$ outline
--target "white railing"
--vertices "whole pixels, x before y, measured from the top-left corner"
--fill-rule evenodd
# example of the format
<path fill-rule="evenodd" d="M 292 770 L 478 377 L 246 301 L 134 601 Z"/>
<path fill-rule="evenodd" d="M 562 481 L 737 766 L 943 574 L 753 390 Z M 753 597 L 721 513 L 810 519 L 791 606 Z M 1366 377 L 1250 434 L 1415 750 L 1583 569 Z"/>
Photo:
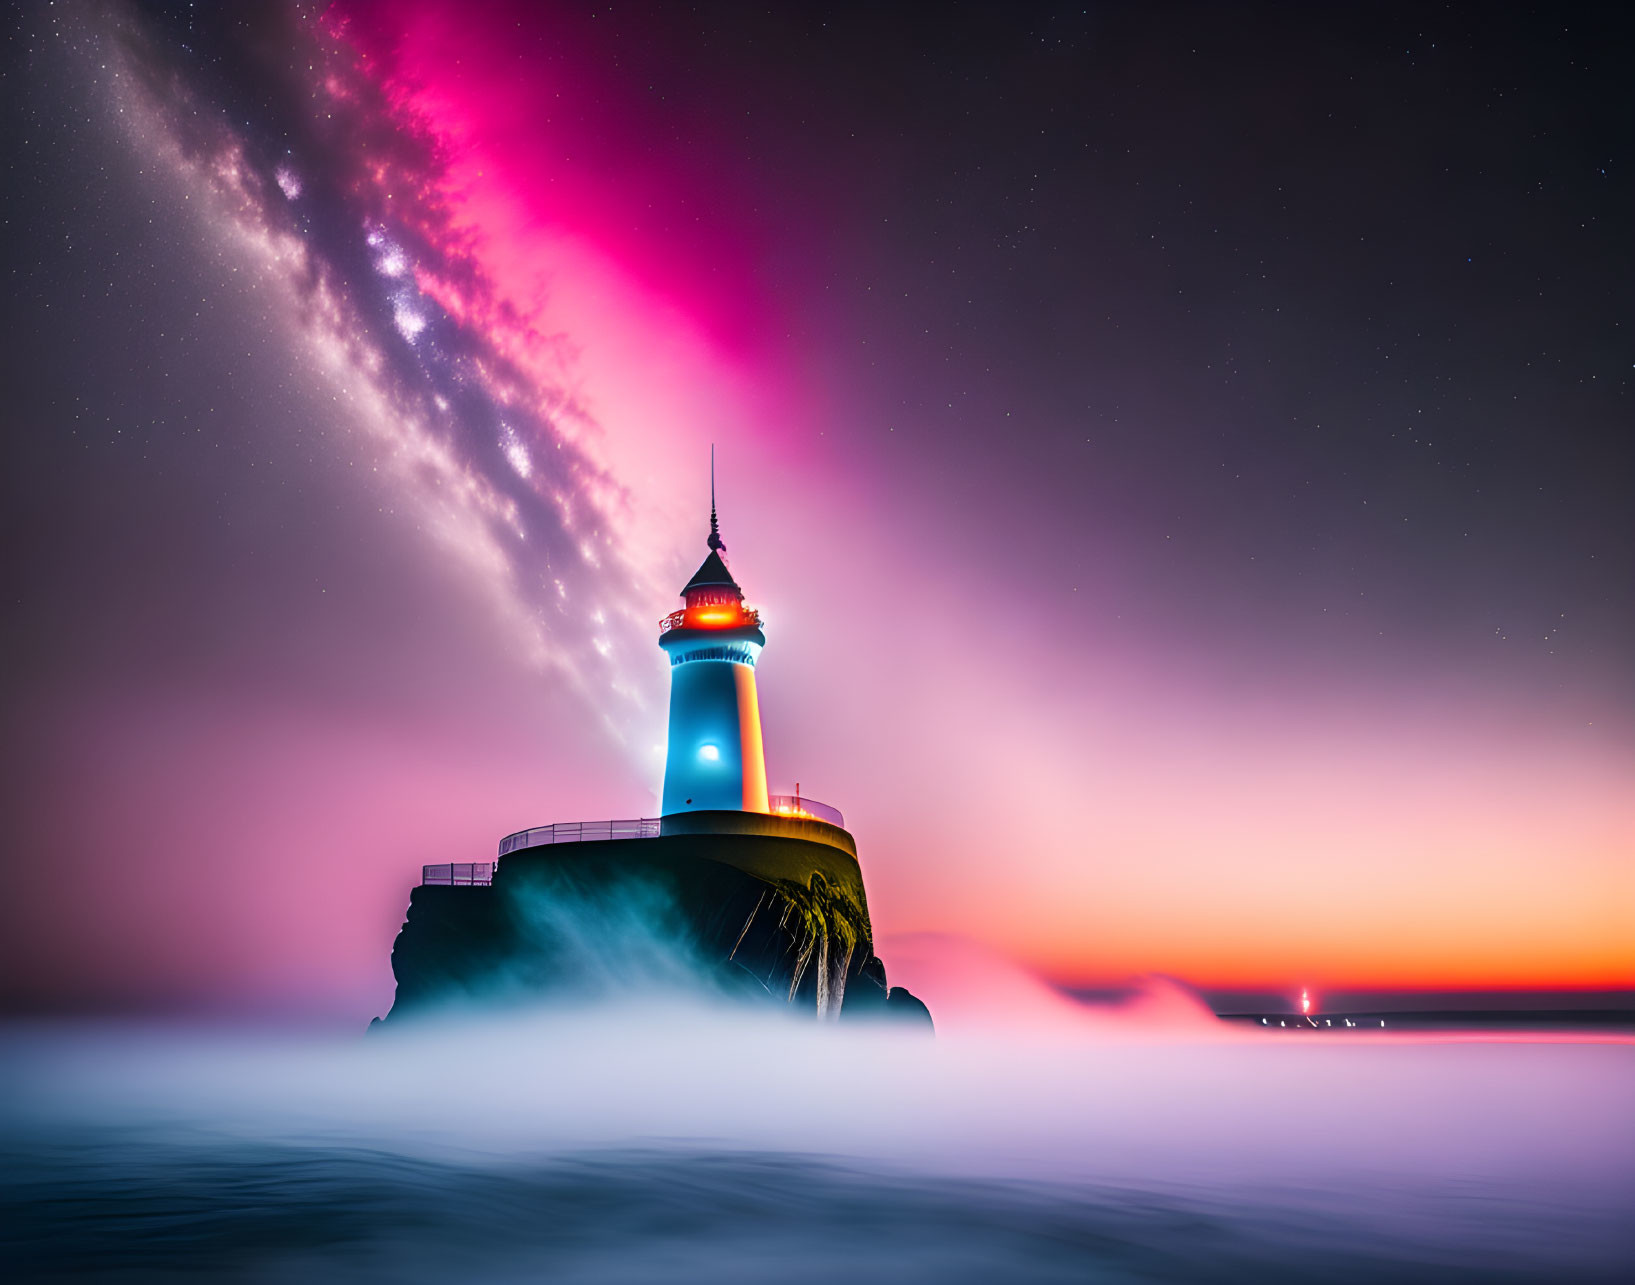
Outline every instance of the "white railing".
<path fill-rule="evenodd" d="M 638 818 L 621 820 L 561 823 L 528 829 L 507 836 L 499 842 L 498 855 L 503 856 L 522 849 L 561 843 L 659 837 L 659 818 Z"/>
<path fill-rule="evenodd" d="M 506 836 L 499 842 L 497 854 L 501 857 L 520 850 L 556 844 L 660 837 L 660 818 L 636 818 L 631 819 L 561 823 L 527 829 Z M 844 817 L 838 809 L 801 795 L 770 795 L 768 811 L 770 815 L 816 820 L 844 828 Z M 425 870 L 446 870 L 450 867 L 429 867 Z M 491 874 L 480 882 L 490 882 Z M 428 875 L 425 882 L 434 882 Z M 450 882 L 447 878 L 436 882 Z"/>
<path fill-rule="evenodd" d="M 494 862 L 477 863 L 424 864 L 422 883 L 427 885 L 486 886 L 492 883 Z"/>

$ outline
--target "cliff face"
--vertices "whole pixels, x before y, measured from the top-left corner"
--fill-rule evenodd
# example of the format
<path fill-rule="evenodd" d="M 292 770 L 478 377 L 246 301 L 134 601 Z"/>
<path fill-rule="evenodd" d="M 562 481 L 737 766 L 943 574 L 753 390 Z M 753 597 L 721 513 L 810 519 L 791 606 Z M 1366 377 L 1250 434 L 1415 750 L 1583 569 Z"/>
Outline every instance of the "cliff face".
<path fill-rule="evenodd" d="M 664 837 L 566 844 L 527 849 L 502 858 L 491 887 L 417 886 L 391 956 L 398 989 L 388 1022 L 435 1010 L 551 998 L 583 1000 L 622 994 L 703 992 L 811 1014 L 820 1020 L 901 1020 L 931 1028 L 929 1011 L 904 989 L 888 987 L 883 963 L 875 956 L 864 888 L 855 856 L 832 845 L 776 834 L 677 834 Z"/>

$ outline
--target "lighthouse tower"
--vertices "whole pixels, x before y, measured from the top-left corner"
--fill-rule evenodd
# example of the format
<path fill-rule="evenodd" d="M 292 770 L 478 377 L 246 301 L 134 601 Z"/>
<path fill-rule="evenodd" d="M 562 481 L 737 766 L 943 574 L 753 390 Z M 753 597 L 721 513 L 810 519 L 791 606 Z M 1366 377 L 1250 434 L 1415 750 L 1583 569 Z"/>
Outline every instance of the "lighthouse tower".
<path fill-rule="evenodd" d="M 767 813 L 769 804 L 755 674 L 756 663 L 765 642 L 757 612 L 743 606 L 743 594 L 722 557 L 726 547 L 719 534 L 712 479 L 709 554 L 682 591 L 686 606 L 661 622 L 659 644 L 672 663 L 667 755 L 662 798 L 663 815 L 705 810 L 725 810 Z"/>

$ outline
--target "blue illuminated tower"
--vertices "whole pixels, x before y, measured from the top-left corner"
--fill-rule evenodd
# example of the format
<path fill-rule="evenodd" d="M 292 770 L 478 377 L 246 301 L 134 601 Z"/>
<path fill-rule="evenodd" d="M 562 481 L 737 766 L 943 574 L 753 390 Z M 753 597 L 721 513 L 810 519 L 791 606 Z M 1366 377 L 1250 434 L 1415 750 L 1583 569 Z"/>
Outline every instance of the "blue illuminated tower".
<path fill-rule="evenodd" d="M 663 815 L 706 810 L 768 812 L 769 803 L 755 674 L 757 660 L 765 642 L 757 612 L 743 606 L 743 593 L 725 564 L 715 505 L 712 467 L 709 555 L 682 591 L 686 606 L 661 622 L 659 643 L 671 660 L 671 688 L 667 755 L 662 800 Z"/>

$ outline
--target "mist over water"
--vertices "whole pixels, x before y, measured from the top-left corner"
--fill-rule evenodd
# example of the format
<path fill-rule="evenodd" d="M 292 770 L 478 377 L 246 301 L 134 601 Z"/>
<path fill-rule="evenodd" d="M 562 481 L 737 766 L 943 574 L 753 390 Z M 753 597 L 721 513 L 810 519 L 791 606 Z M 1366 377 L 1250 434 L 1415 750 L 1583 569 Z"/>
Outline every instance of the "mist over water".
<path fill-rule="evenodd" d="M 358 1036 L 133 1024 L 11 1027 L 0 1045 L 8 1095 L 0 1116 L 6 1256 L 22 1279 L 411 1280 L 1247 1280 L 1615 1280 L 1635 1261 L 1631 1192 L 1635 1187 L 1635 1047 L 1623 1042 L 1450 1042 L 1260 1037 L 1150 1006 L 1088 1015 L 1086 1024 L 957 1021 L 936 1040 L 805 1024 L 678 1002 L 539 1010 Z"/>

